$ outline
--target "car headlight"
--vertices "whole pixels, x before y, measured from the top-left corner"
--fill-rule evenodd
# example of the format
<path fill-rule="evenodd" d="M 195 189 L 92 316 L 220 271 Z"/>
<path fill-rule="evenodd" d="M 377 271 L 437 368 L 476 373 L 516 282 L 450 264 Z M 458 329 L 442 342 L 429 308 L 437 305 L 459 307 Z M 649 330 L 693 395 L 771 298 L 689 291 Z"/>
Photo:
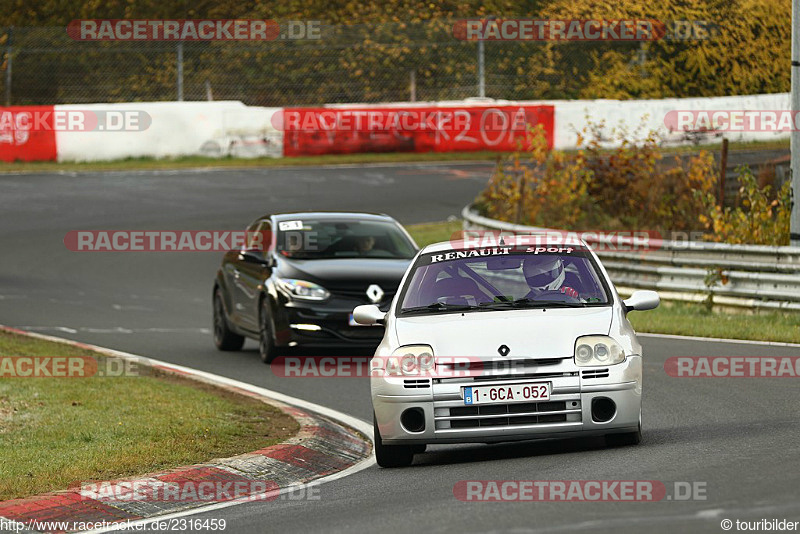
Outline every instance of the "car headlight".
<path fill-rule="evenodd" d="M 625 360 L 625 354 L 623 349 L 612 337 L 598 335 L 596 336 L 582 336 L 577 338 L 575 346 L 574 357 L 575 364 L 582 367 L 611 365 L 619 363 Z"/>
<path fill-rule="evenodd" d="M 429 375 L 435 370 L 435 361 L 432 348 L 427 345 L 408 345 L 397 348 L 389 357 L 385 359 L 385 374 L 388 376 L 424 376 Z"/>
<path fill-rule="evenodd" d="M 330 296 L 330 292 L 321 286 L 312 282 L 303 280 L 283 278 L 278 278 L 277 281 L 280 287 L 290 294 L 294 298 L 317 301 L 325 300 Z"/>

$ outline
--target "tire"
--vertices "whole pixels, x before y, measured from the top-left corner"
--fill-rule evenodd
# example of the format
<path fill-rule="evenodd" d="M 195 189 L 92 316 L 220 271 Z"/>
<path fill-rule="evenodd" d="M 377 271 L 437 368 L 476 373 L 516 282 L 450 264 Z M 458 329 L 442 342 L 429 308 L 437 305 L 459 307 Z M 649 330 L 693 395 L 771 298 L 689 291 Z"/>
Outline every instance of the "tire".
<path fill-rule="evenodd" d="M 414 446 L 400 445 L 383 445 L 376 419 L 373 417 L 374 431 L 375 452 L 377 463 L 380 467 L 387 468 L 393 468 L 406 467 L 412 464 L 414 455 Z"/>
<path fill-rule="evenodd" d="M 412 448 L 414 454 L 420 454 L 425 452 L 427 448 L 427 444 L 416 444 L 418 445 L 413 445 Z"/>
<path fill-rule="evenodd" d="M 270 364 L 278 355 L 278 350 L 275 344 L 270 317 L 268 300 L 265 296 L 261 301 L 259 317 L 259 350 L 261 361 L 266 364 Z"/>
<path fill-rule="evenodd" d="M 239 351 L 243 346 L 245 340 L 244 336 L 239 335 L 235 333 L 230 329 L 223 302 L 221 291 L 219 287 L 214 290 L 213 303 L 213 336 L 215 345 L 219 351 Z"/>
<path fill-rule="evenodd" d="M 605 436 L 606 445 L 613 447 L 638 445 L 641 441 L 642 435 L 641 412 L 640 414 L 638 427 L 637 430 L 633 432 L 610 434 Z"/>
<path fill-rule="evenodd" d="M 606 435 L 606 444 L 611 447 L 632 446 L 640 443 L 642 435 L 640 429 L 639 431 L 624 433 L 612 434 Z"/>

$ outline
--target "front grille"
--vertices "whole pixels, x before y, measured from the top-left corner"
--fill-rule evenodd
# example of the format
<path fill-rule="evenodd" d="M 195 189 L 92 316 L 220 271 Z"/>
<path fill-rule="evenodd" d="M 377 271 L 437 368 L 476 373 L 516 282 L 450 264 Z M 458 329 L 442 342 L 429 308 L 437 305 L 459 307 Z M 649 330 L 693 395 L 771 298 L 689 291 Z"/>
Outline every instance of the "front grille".
<path fill-rule="evenodd" d="M 366 303 L 371 303 L 366 292 L 367 288 L 366 286 L 362 289 L 329 289 L 332 295 L 352 299 L 356 299 Z M 396 293 L 396 289 L 390 289 L 383 288 L 384 293 L 380 303 L 392 302 L 391 301 Z"/>
<path fill-rule="evenodd" d="M 351 339 L 357 339 L 380 340 L 384 336 L 384 331 L 383 327 L 369 326 L 370 327 L 362 326 L 360 327 L 353 327 L 337 329 L 337 332 L 343 337 Z"/>
<path fill-rule="evenodd" d="M 496 404 L 472 406 L 462 406 L 446 408 L 435 408 L 435 426 L 436 430 L 453 429 L 531 425 L 554 423 L 581 422 L 581 410 L 580 401 L 576 400 L 568 401 L 552 401 L 533 403 Z"/>
<path fill-rule="evenodd" d="M 581 372 L 581 377 L 584 379 L 607 378 L 609 375 L 609 368 L 599 369 L 586 370 Z"/>
<path fill-rule="evenodd" d="M 430 388 L 431 386 L 429 379 L 405 379 L 404 382 L 404 388 L 408 389 L 423 388 Z"/>
<path fill-rule="evenodd" d="M 434 383 L 440 384 L 443 383 L 455 383 L 488 382 L 502 380 L 508 381 L 510 379 L 516 380 L 521 379 L 537 379 L 569 377 L 577 376 L 578 372 L 546 372 L 542 373 L 529 373 L 509 375 L 510 374 L 486 375 L 481 375 L 470 377 L 458 377 L 456 373 L 454 378 L 440 378 L 434 379 Z M 445 372 L 439 371 L 443 374 Z"/>

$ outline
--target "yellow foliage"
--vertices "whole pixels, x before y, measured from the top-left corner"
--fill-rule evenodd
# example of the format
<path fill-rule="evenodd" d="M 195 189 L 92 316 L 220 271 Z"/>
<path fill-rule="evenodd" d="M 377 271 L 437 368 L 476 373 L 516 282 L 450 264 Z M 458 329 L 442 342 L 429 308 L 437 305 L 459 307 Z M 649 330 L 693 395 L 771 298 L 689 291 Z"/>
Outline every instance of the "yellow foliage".
<path fill-rule="evenodd" d="M 717 204 L 716 198 L 711 194 L 700 195 L 707 211 L 699 217 L 701 221 L 712 233 L 706 237 L 712 241 L 739 244 L 788 245 L 791 208 L 791 186 L 788 180 L 773 197 L 771 186 L 760 188 L 755 177 L 749 168 L 743 166 L 738 169 L 740 183 L 739 196 L 739 206 L 723 208 Z"/>
<path fill-rule="evenodd" d="M 630 140 L 628 132 L 617 132 L 619 147 L 609 151 L 601 150 L 601 141 L 604 137 L 604 124 L 595 124 L 587 119 L 587 125 L 580 134 L 580 140 L 587 140 L 586 147 L 574 153 L 548 150 L 543 128 L 539 127 L 531 131 L 526 152 L 517 152 L 499 164 L 486 188 L 477 199 L 477 205 L 487 216 L 507 221 L 546 227 L 576 230 L 643 230 L 663 232 L 695 230 L 702 227 L 697 215 L 704 211 L 704 198 L 713 191 L 716 180 L 713 157 L 704 151 L 685 159 L 677 158 L 670 166 L 662 161 L 656 134 L 651 132 L 639 144 Z"/>

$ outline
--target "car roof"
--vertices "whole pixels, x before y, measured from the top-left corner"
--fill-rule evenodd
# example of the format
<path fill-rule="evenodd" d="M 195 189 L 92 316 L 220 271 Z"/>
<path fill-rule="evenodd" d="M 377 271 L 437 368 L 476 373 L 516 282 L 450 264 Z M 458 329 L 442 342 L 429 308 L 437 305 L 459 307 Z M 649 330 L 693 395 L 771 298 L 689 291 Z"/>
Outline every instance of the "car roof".
<path fill-rule="evenodd" d="M 267 219 L 271 218 L 278 222 L 301 218 L 313 218 L 323 220 L 329 220 L 333 219 L 342 220 L 366 220 L 387 221 L 396 222 L 393 218 L 388 215 L 380 213 L 354 212 L 324 211 L 305 211 L 301 212 L 294 212 L 266 215 L 260 219 Z"/>
<path fill-rule="evenodd" d="M 557 242 L 551 242 L 552 236 L 548 233 L 534 233 L 518 236 L 502 236 L 503 240 L 502 245 L 499 241 L 499 236 L 495 233 L 487 231 L 484 236 L 479 236 L 467 239 L 462 238 L 439 242 L 427 245 L 421 250 L 421 254 L 427 253 L 480 248 L 491 248 L 499 246 L 510 245 L 514 244 L 514 239 L 519 239 L 519 245 L 531 245 L 541 243 L 542 246 L 573 246 L 588 249 L 587 243 L 583 240 L 569 235 L 559 234 L 561 239 Z"/>

